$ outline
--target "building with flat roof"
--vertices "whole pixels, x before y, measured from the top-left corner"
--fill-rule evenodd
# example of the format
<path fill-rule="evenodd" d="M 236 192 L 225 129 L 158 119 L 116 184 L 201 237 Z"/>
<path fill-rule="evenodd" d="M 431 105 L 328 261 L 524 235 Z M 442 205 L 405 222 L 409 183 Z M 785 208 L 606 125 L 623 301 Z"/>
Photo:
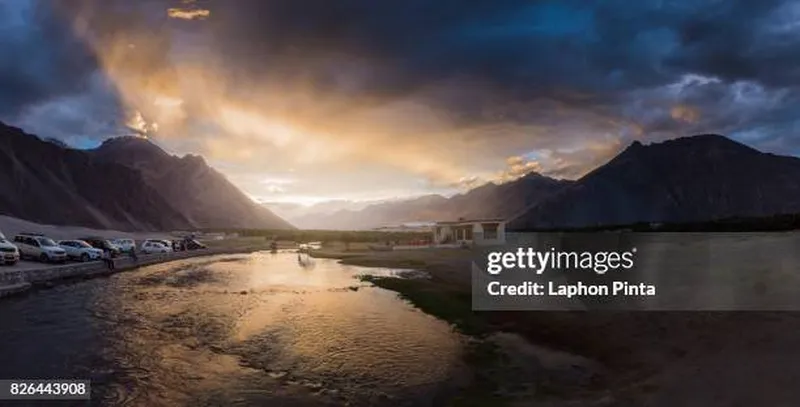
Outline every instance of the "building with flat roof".
<path fill-rule="evenodd" d="M 462 245 L 466 244 L 485 245 L 497 245 L 506 243 L 506 235 L 505 231 L 506 221 L 502 219 L 460 219 L 456 221 L 437 222 L 433 228 L 433 241 L 435 245 Z"/>

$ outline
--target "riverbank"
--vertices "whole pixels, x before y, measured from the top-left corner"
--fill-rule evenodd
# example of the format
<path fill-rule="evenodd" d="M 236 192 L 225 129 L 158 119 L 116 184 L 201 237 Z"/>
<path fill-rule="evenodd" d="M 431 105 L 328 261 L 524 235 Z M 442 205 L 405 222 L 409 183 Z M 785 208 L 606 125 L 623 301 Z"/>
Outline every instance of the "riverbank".
<path fill-rule="evenodd" d="M 148 255 L 140 254 L 136 260 L 124 255 L 114 260 L 114 267 L 112 271 L 103 261 L 96 261 L 56 265 L 43 263 L 21 269 L 0 269 L 0 298 L 23 293 L 31 289 L 42 287 L 51 287 L 58 283 L 109 275 L 135 269 L 146 266 L 173 261 L 196 257 L 228 254 L 247 253 L 264 250 L 269 250 L 269 243 L 261 239 L 233 239 L 228 240 L 209 242 L 208 249 Z M 290 247 L 284 244 L 281 248 Z"/>
<path fill-rule="evenodd" d="M 474 383 L 481 398 L 487 400 L 500 393 L 508 404 L 533 400 L 547 406 L 588 405 L 723 405 L 711 401 L 732 398 L 755 400 L 752 404 L 775 405 L 777 398 L 793 405 L 800 400 L 800 396 L 775 387 L 774 383 L 785 383 L 787 370 L 795 371 L 800 356 L 790 345 L 800 339 L 800 314 L 785 312 L 635 312 L 613 311 L 559 312 L 474 312 L 471 308 L 470 251 L 465 249 L 437 249 L 395 252 L 349 251 L 339 248 L 318 250 L 314 256 L 340 259 L 342 263 L 351 265 L 416 269 L 430 274 L 429 279 L 367 278 L 375 285 L 395 291 L 423 311 L 449 322 L 460 331 L 475 338 L 476 345 L 469 356 L 476 372 Z M 764 266 L 758 258 L 789 258 L 784 248 L 797 243 L 798 236 L 789 234 L 741 234 L 734 236 L 703 234 L 665 236 L 659 244 L 674 250 L 686 260 L 707 259 L 709 244 L 725 252 L 723 257 L 735 264 L 737 273 L 758 273 Z M 507 369 L 515 363 L 536 366 L 531 369 Z M 744 385 L 743 377 L 758 378 Z M 788 349 L 777 357 L 776 349 Z M 508 340 L 508 334 L 516 335 L 516 339 Z"/>
<path fill-rule="evenodd" d="M 564 346 L 566 332 L 557 332 L 552 321 L 534 321 L 531 314 L 541 318 L 561 319 L 565 314 L 545 316 L 541 313 L 489 313 L 472 311 L 470 271 L 471 251 L 463 249 L 426 249 L 410 251 L 388 251 L 346 250 L 340 248 L 318 250 L 311 254 L 316 257 L 338 259 L 345 265 L 419 270 L 427 274 L 428 278 L 404 278 L 365 276 L 362 279 L 382 288 L 394 291 L 424 312 L 451 323 L 456 330 L 472 338 L 464 359 L 473 369 L 472 379 L 455 402 L 458 406 L 510 405 L 529 402 L 534 399 L 538 402 L 561 402 L 569 395 L 571 400 L 582 399 L 586 393 L 595 393 L 604 387 L 604 366 L 589 356 L 594 352 L 578 352 L 580 347 Z M 535 327 L 553 326 L 554 331 L 549 333 Z"/>

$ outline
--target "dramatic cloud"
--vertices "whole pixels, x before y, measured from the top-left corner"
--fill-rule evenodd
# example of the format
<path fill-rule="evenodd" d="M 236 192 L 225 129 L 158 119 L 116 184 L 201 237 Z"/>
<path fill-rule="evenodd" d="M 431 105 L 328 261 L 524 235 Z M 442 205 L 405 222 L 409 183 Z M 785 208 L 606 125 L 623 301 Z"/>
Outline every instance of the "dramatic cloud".
<path fill-rule="evenodd" d="M 193 1 L 54 0 L 41 2 L 0 0 L 0 49 L 7 55 L 26 55 L 0 62 L 0 82 L 7 91 L 0 98 L 0 117 L 69 142 L 133 133 L 153 137 L 176 153 L 201 153 L 251 195 L 265 200 L 378 199 L 397 195 L 455 191 L 487 181 L 510 180 L 534 171 L 561 177 L 578 177 L 607 160 L 633 140 L 657 140 L 701 132 L 721 132 L 770 151 L 797 155 L 800 64 L 800 7 L 792 0 L 620 1 L 540 1 L 506 0 L 493 2 L 328 0 L 296 1 L 283 0 Z"/>
<path fill-rule="evenodd" d="M 182 7 L 169 8 L 167 11 L 168 17 L 187 20 L 202 20 L 207 18 L 211 15 L 210 10 L 197 7 L 195 0 L 182 0 Z"/>
<path fill-rule="evenodd" d="M 75 94 L 90 86 L 89 82 L 97 68 L 97 62 L 91 50 L 73 36 L 70 23 L 59 18 L 46 6 L 32 0 L 2 0 L 0 4 L 0 51 L 3 56 L 0 63 L 0 117 L 9 117 L 17 114 L 26 107 L 55 98 Z"/>

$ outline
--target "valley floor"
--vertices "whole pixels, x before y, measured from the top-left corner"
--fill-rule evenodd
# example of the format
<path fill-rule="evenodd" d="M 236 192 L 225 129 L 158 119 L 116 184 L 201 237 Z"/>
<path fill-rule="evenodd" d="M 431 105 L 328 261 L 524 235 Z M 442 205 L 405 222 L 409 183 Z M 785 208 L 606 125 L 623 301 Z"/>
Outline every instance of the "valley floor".
<path fill-rule="evenodd" d="M 476 375 L 472 385 L 471 405 L 487 404 L 499 394 L 509 403 L 537 400 L 537 405 L 660 406 L 800 405 L 800 390 L 796 385 L 800 378 L 800 312 L 649 312 L 597 311 L 575 312 L 475 312 L 471 310 L 470 251 L 462 249 L 376 252 L 338 247 L 315 252 L 314 256 L 339 258 L 346 264 L 416 269 L 430 273 L 430 279 L 371 278 L 372 283 L 396 291 L 424 311 L 453 323 L 460 330 L 477 338 L 473 359 Z M 800 294 L 800 286 L 793 278 L 800 265 L 797 249 L 800 245 L 800 233 L 651 234 L 652 247 L 665 250 L 674 267 L 714 267 L 734 271 L 741 278 L 776 267 L 793 274 L 782 289 Z"/>

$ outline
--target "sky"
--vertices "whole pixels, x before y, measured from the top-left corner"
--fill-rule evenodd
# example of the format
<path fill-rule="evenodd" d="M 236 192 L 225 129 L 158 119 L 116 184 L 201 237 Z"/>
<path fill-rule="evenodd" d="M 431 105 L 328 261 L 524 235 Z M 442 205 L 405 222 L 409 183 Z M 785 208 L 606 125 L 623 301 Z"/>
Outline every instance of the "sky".
<path fill-rule="evenodd" d="M 701 133 L 720 133 L 765 151 L 790 155 L 800 154 L 800 52 L 800 2 L 784 0 L 638 0 L 559 1 L 473 0 L 305 0 L 0 0 L 0 120 L 40 136 L 59 139 L 76 148 L 91 148 L 107 138 L 133 134 L 147 137 L 173 154 L 198 153 L 256 201 L 310 203 L 331 200 L 376 200 L 435 193 L 452 194 L 484 183 L 509 181 L 532 171 L 559 178 L 577 178 L 611 158 L 634 140 L 649 142 Z"/>

